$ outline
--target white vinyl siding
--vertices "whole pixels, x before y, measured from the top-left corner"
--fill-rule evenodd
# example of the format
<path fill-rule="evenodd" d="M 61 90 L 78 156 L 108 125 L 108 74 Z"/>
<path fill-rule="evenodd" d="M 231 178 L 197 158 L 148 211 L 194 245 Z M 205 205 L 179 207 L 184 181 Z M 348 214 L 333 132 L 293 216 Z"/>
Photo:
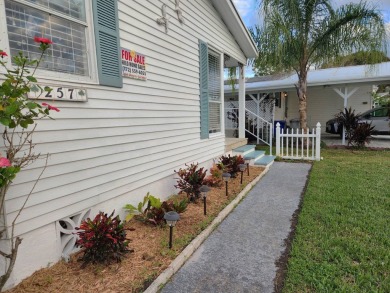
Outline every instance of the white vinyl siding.
<path fill-rule="evenodd" d="M 144 188 L 170 176 L 186 163 L 210 161 L 224 153 L 224 136 L 220 135 L 200 140 L 199 39 L 206 41 L 216 52 L 225 53 L 245 64 L 245 56 L 209 0 L 181 1 L 180 5 L 185 19 L 185 25 L 178 23 L 174 0 L 165 1 L 170 20 L 168 33 L 155 22 L 161 15 L 162 2 L 138 0 L 128 1 L 120 0 L 118 4 L 120 36 L 120 46 L 145 55 L 148 81 L 123 78 L 123 88 L 110 88 L 78 82 L 87 90 L 88 101 L 84 103 L 50 101 L 62 111 L 53 115 L 54 120 L 45 119 L 40 121 L 34 134 L 37 153 L 50 153 L 49 164 L 37 185 L 17 223 L 16 233 L 21 234 L 79 212 L 87 208 L 103 203 L 116 202 L 116 212 L 123 213 L 123 205 L 127 203 L 137 204 L 146 195 L 133 192 L 139 188 Z M 38 160 L 27 169 L 19 173 L 8 194 L 6 202 L 9 222 L 14 218 L 17 209 L 26 197 L 43 167 L 44 160 Z M 49 74 L 46 80 L 39 79 L 42 83 L 47 82 L 60 87 L 61 82 L 49 80 Z M 175 180 L 171 179 L 172 194 Z M 156 192 L 155 196 L 165 196 Z"/>
<path fill-rule="evenodd" d="M 208 59 L 209 79 L 208 84 L 209 106 L 209 133 L 216 133 L 221 132 L 221 71 L 220 56 L 216 53 L 210 50 L 209 49 Z"/>

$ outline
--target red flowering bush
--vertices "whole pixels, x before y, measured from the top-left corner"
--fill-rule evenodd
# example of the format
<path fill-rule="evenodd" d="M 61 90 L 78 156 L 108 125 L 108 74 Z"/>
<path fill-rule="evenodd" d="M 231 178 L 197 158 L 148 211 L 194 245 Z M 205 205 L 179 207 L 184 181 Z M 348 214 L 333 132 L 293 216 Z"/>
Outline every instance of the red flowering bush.
<path fill-rule="evenodd" d="M 10 161 L 6 158 L 5 157 L 1 157 L 0 160 L 0 186 L 5 186 L 9 185 L 16 176 L 16 174 L 20 171 L 20 167 L 16 166 L 12 166 Z"/>
<path fill-rule="evenodd" d="M 187 169 L 180 169 L 177 172 L 180 178 L 179 178 L 175 187 L 180 189 L 182 193 L 185 192 L 191 201 L 196 200 L 200 195 L 200 187 L 204 184 L 203 181 L 206 175 L 207 171 L 202 168 L 198 169 L 198 164 L 193 164 L 193 162 L 190 166 L 186 165 Z"/>
<path fill-rule="evenodd" d="M 50 40 L 46 38 L 35 36 L 34 39 L 35 42 L 40 43 L 45 45 L 49 45 L 54 43 Z"/>
<path fill-rule="evenodd" d="M 128 249 L 128 245 L 129 241 L 126 237 L 126 230 L 131 230 L 124 228 L 119 216 L 113 217 L 114 212 L 109 216 L 101 211 L 93 220 L 89 218 L 82 222 L 80 226 L 76 228 L 79 238 L 75 245 L 84 249 L 84 253 L 80 260 L 84 261 L 84 265 L 90 262 L 95 263 L 109 263 L 114 260 L 115 261 L 120 262 L 124 254 L 125 253 L 134 251 Z"/>
<path fill-rule="evenodd" d="M 0 67 L 2 67 L 0 81 L 0 123 L 2 127 L 3 146 L 4 156 L 0 158 L 0 217 L 3 217 L 5 197 L 10 185 L 18 172 L 23 168 L 33 163 L 40 155 L 34 153 L 34 146 L 32 138 L 38 120 L 49 116 L 51 110 L 58 111 L 60 110 L 50 105 L 42 105 L 36 101 L 28 98 L 28 94 L 32 85 L 41 90 L 41 95 L 44 91 L 51 91 L 47 86 L 43 89 L 37 84 L 37 80 L 34 75 L 47 49 L 49 49 L 52 42 L 47 39 L 39 37 L 34 37 L 35 42 L 39 43 L 39 49 L 41 53 L 39 60 L 31 60 L 21 52 L 12 57 L 12 63 L 7 53 L 0 49 Z M 19 236 L 14 236 L 14 226 L 21 211 L 25 206 L 32 192 L 31 191 L 19 208 L 14 219 L 11 219 L 9 223 L 12 227 L 10 235 L 2 235 L 5 230 L 4 223 L 0 225 L 0 235 L 4 241 L 8 241 L 10 247 L 5 250 L 0 248 L 0 255 L 4 258 L 5 270 L 0 277 L 0 292 L 11 275 L 15 263 L 19 246 L 22 240 Z"/>

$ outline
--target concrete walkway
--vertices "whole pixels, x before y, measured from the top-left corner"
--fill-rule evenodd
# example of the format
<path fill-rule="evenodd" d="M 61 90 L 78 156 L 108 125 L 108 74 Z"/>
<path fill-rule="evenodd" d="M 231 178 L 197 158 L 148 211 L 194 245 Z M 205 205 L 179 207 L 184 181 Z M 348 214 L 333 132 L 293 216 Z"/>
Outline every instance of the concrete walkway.
<path fill-rule="evenodd" d="M 275 162 L 269 171 L 249 193 L 246 197 L 236 208 L 205 241 L 186 263 L 165 286 L 161 292 L 171 293 L 204 292 L 222 293 L 255 292 L 273 292 L 273 281 L 276 275 L 276 267 L 275 262 L 281 255 L 284 250 L 283 242 L 290 232 L 291 220 L 293 213 L 298 207 L 301 194 L 304 188 L 311 165 L 300 163 L 289 163 Z"/>

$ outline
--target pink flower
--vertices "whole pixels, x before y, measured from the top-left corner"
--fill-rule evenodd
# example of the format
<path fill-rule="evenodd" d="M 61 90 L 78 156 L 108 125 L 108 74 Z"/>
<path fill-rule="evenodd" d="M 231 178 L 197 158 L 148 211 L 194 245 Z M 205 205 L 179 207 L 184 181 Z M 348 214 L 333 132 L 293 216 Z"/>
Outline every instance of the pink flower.
<path fill-rule="evenodd" d="M 2 51 L 0 51 L 0 57 L 2 58 L 8 56 L 6 52 Z"/>
<path fill-rule="evenodd" d="M 0 166 L 1 168 L 6 167 L 10 167 L 11 165 L 10 161 L 6 158 L 5 157 L 1 157 L 0 160 Z"/>
<path fill-rule="evenodd" d="M 61 112 L 60 111 L 58 108 L 51 105 L 47 103 L 42 103 L 42 106 L 46 106 L 49 110 L 53 110 L 57 112 Z"/>
<path fill-rule="evenodd" d="M 47 44 L 45 45 L 53 44 L 53 42 L 49 39 L 36 36 L 35 35 L 34 40 L 35 42 L 40 43 Z"/>

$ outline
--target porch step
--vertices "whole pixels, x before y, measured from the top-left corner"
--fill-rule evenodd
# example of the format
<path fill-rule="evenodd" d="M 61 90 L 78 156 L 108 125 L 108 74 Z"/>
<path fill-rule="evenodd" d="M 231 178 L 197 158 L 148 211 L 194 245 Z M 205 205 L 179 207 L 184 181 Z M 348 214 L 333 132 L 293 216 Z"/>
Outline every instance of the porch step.
<path fill-rule="evenodd" d="M 274 160 L 277 157 L 270 155 L 264 155 L 266 156 L 262 156 L 259 160 L 255 161 L 254 165 L 256 165 L 265 166 L 265 167 L 269 166 L 273 164 Z"/>
<path fill-rule="evenodd" d="M 225 138 L 225 153 L 229 152 L 233 150 L 242 146 L 247 145 L 247 138 Z"/>
<path fill-rule="evenodd" d="M 242 146 L 232 150 L 233 154 L 238 154 L 242 156 L 244 156 L 254 151 L 255 149 L 255 145 L 246 145 Z"/>
<path fill-rule="evenodd" d="M 265 152 L 263 151 L 253 151 L 249 153 L 245 155 L 244 154 L 244 159 L 248 159 L 256 161 L 260 159 L 260 158 L 264 156 Z"/>

